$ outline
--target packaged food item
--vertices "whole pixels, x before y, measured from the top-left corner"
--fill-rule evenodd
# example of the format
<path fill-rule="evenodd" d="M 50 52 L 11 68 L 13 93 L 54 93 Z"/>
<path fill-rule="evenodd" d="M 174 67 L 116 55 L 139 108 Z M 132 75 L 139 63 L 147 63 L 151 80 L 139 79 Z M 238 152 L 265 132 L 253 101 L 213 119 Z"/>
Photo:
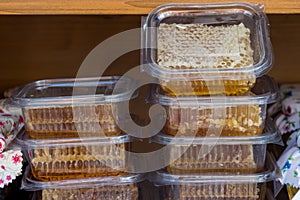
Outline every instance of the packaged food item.
<path fill-rule="evenodd" d="M 261 76 L 267 72 L 272 64 L 273 56 L 268 27 L 268 20 L 261 8 L 254 4 L 240 3 L 221 3 L 217 4 L 171 4 L 160 6 L 152 11 L 145 20 L 143 25 L 142 44 L 144 49 L 142 53 L 143 70 L 147 72 L 154 77 L 158 78 L 163 89 L 171 95 L 201 95 L 224 94 L 228 95 L 245 93 L 253 87 L 256 78 Z"/>
<path fill-rule="evenodd" d="M 161 133 L 154 136 L 151 140 L 156 143 L 164 145 L 165 156 L 161 159 L 167 159 L 168 163 L 167 170 L 169 173 L 182 174 L 199 174 L 212 173 L 216 174 L 223 173 L 235 174 L 254 173 L 262 170 L 265 162 L 267 144 L 271 143 L 275 144 L 281 142 L 281 137 L 272 123 L 268 122 L 262 135 L 256 136 L 235 136 L 213 137 L 173 137 Z"/>
<path fill-rule="evenodd" d="M 25 133 L 21 133 L 16 139 L 17 145 L 21 146 L 25 156 L 31 167 L 32 173 L 36 179 L 45 181 L 69 179 L 74 178 L 94 177 L 99 176 L 117 175 L 126 173 L 127 166 L 131 163 L 127 163 L 126 152 L 130 146 L 130 142 L 134 139 L 126 135 L 124 135 L 105 137 L 71 138 L 61 139 L 29 139 Z"/>
<path fill-rule="evenodd" d="M 257 83 L 250 93 L 242 96 L 222 96 L 198 97 L 194 96 L 184 97 L 175 97 L 169 96 L 157 86 L 153 86 L 151 89 L 151 95 L 148 99 L 149 102 L 156 103 L 162 105 L 166 111 L 166 122 L 164 128 L 164 133 L 173 136 L 177 134 L 183 136 L 208 136 L 209 133 L 212 136 L 229 136 L 258 135 L 262 133 L 265 124 L 267 104 L 272 103 L 277 101 L 279 97 L 278 91 L 278 87 L 270 77 L 264 76 L 257 79 Z"/>
<path fill-rule="evenodd" d="M 43 182 L 35 180 L 31 173 L 30 169 L 28 167 L 24 174 L 22 182 L 22 189 L 29 191 L 35 191 L 35 196 L 34 194 L 33 199 L 38 200 L 45 200 L 60 199 L 69 200 L 74 199 L 78 200 L 95 199 L 103 199 L 114 200 L 118 199 L 127 200 L 137 200 L 140 196 L 138 186 L 139 182 L 143 181 L 145 177 L 141 174 L 130 174 L 119 176 L 113 176 L 92 178 L 70 179 L 72 180 L 55 181 Z"/>
<path fill-rule="evenodd" d="M 169 200 L 173 199 L 182 200 L 186 199 L 209 200 L 216 200 L 214 199 L 223 200 L 260 200 L 264 199 L 266 192 L 266 183 L 274 180 L 278 176 L 274 162 L 267 159 L 264 171 L 257 173 L 242 174 L 238 175 L 232 174 L 204 174 L 192 175 L 182 174 L 178 175 L 174 174 L 169 174 L 164 171 L 159 171 L 153 174 L 150 178 L 155 185 L 160 188 L 164 198 Z"/>
<path fill-rule="evenodd" d="M 133 82 L 130 78 L 110 77 L 96 78 L 60 79 L 44 80 L 31 83 L 18 90 L 12 97 L 13 102 L 22 107 L 26 131 L 31 138 L 43 139 L 48 138 L 60 138 L 93 136 L 106 135 L 119 135 L 121 132 L 116 123 L 117 117 L 121 118 L 123 116 L 113 116 L 113 110 L 117 105 L 126 102 L 137 95 L 132 96 L 133 90 L 132 86 Z M 118 81 L 122 81 L 122 88 L 115 89 L 115 86 Z"/>

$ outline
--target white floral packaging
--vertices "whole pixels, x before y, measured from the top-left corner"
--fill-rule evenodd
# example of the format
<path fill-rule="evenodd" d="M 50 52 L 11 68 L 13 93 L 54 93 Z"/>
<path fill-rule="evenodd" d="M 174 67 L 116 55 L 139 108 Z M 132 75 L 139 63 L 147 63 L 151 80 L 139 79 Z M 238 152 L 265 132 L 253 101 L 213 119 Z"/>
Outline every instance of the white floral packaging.
<path fill-rule="evenodd" d="M 22 154 L 20 150 L 10 149 L 10 145 L 24 125 L 22 116 L 17 113 L 19 113 L 18 109 L 8 105 L 5 105 L 5 100 L 0 100 L 0 189 L 6 186 L 14 180 L 17 176 L 21 175 L 22 171 L 22 163 L 23 159 Z"/>

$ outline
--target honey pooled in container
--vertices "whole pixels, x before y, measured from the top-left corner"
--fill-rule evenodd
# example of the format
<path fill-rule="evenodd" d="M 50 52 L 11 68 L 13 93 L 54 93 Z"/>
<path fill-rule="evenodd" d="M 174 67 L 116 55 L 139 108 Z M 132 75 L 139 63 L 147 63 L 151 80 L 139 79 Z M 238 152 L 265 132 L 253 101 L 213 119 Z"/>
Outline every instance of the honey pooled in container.
<path fill-rule="evenodd" d="M 94 145 L 83 145 L 81 146 L 66 146 L 59 148 L 41 148 L 33 150 L 29 153 L 32 173 L 36 179 L 45 181 L 69 179 L 91 177 L 115 175 L 124 174 L 126 171 L 126 165 L 125 146 L 128 144 Z"/>
<path fill-rule="evenodd" d="M 23 111 L 26 124 L 26 131 L 28 135 L 32 138 L 40 139 L 51 138 L 70 138 L 75 137 L 98 136 L 104 135 L 109 136 L 117 135 L 121 134 L 121 131 L 117 125 L 112 111 L 114 106 L 113 104 L 99 104 L 97 105 L 86 105 L 78 106 L 80 105 L 68 106 L 54 106 L 31 108 L 24 108 Z"/>
<path fill-rule="evenodd" d="M 198 80 L 192 80 L 186 81 L 188 80 L 180 81 L 182 80 L 173 81 L 159 80 L 161 85 L 162 89 L 168 93 L 173 96 L 184 95 L 188 96 L 193 95 L 199 96 L 202 95 L 215 95 L 219 94 L 234 95 L 240 95 L 244 94 L 248 91 L 255 85 L 256 79 L 251 76 L 247 79 L 247 78 L 240 80 L 208 80 L 204 81 Z"/>
<path fill-rule="evenodd" d="M 194 136 L 208 136 L 208 129 L 216 129 L 221 128 L 220 136 L 242 136 L 259 135 L 262 133 L 264 126 L 265 116 L 262 115 L 265 105 L 244 105 L 224 106 L 224 110 L 225 112 L 224 117 L 220 116 L 214 115 L 214 108 L 197 107 L 197 105 L 194 106 L 186 107 L 166 106 L 167 121 L 164 127 L 164 133 L 175 136 L 177 134 L 184 134 L 184 136 Z M 212 136 L 217 136 L 219 135 L 209 135 Z"/>

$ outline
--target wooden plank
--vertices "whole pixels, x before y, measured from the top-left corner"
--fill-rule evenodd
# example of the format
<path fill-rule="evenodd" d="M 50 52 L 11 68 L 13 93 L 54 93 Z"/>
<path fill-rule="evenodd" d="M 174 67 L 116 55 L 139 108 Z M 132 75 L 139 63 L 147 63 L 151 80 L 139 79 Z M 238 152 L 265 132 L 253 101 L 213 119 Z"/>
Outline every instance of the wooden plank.
<path fill-rule="evenodd" d="M 28 1 L 20 0 L 2 0 L 0 3 L 0 14 L 13 14 L 11 15 L 20 14 L 145 14 L 149 13 L 152 9 L 160 5 L 168 3 L 180 3 L 184 2 L 189 3 L 196 3 L 219 2 L 228 2 L 228 0 L 157 0 L 150 0 L 146 1 L 138 0 L 26 0 Z M 267 13 L 300 13 L 300 0 L 254 0 L 250 2 L 252 2 L 265 5 Z M 248 2 L 248 0 L 241 0 L 241 2 Z"/>
<path fill-rule="evenodd" d="M 299 60 L 300 44 L 300 15 L 273 15 L 269 17 L 271 26 L 271 38 L 273 46 L 275 57 L 275 62 L 273 67 L 269 74 L 274 77 L 275 77 L 278 82 L 290 82 L 288 83 L 296 82 L 300 82 L 300 64 Z"/>
<path fill-rule="evenodd" d="M 140 27 L 140 16 L 0 16 L 0 41 L 1 45 L 0 52 L 1 57 L 0 62 L 0 94 L 7 88 L 22 84 L 36 80 L 48 78 L 52 78 L 75 77 L 80 65 L 89 52 L 100 43 L 107 38 L 113 35 L 132 28 Z M 120 58 L 113 63 L 106 73 L 111 75 L 116 74 L 122 74 L 132 67 L 139 64 L 139 52 L 134 52 Z"/>

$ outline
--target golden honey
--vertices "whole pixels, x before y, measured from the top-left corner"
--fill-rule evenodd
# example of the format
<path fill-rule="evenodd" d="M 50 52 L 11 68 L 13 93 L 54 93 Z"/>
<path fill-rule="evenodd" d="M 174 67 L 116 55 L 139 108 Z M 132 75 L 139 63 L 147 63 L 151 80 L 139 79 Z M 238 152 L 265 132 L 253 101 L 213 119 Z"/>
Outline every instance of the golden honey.
<path fill-rule="evenodd" d="M 190 80 L 179 81 L 172 80 L 168 81 L 160 80 L 160 84 L 163 90 L 172 96 L 199 96 L 216 95 L 220 94 L 231 95 L 240 95 L 245 93 L 249 91 L 255 85 L 256 79 L 246 79 L 244 80 L 224 80 L 218 81 L 216 80 L 212 81 Z"/>
<path fill-rule="evenodd" d="M 263 162 L 258 165 L 254 159 L 254 155 L 253 146 L 249 144 L 236 144 L 232 145 L 214 145 L 210 146 L 206 145 L 192 145 L 188 147 L 186 146 L 175 145 L 171 147 L 170 154 L 173 155 L 182 155 L 179 159 L 172 161 L 167 168 L 167 172 L 175 174 L 191 174 L 220 173 L 225 174 L 227 173 L 232 174 L 253 173 L 262 170 Z"/>
<path fill-rule="evenodd" d="M 33 176 L 38 180 L 47 181 L 70 179 L 89 177 L 107 176 L 124 174 L 126 171 L 126 155 L 125 150 L 129 144 L 125 143 L 119 144 L 92 145 L 72 146 L 67 146 L 35 149 L 31 150 L 28 155 L 30 158 L 31 168 Z"/>
<path fill-rule="evenodd" d="M 121 134 L 121 131 L 118 127 L 114 118 L 112 108 L 113 110 L 113 104 L 99 104 L 100 105 L 64 106 L 44 107 L 31 108 L 27 108 L 23 109 L 26 127 L 26 131 L 30 138 L 38 139 L 57 138 L 71 138 L 75 137 L 98 136 L 112 136 Z"/>
<path fill-rule="evenodd" d="M 167 119 L 164 128 L 164 133 L 170 135 L 174 136 L 177 134 L 181 134 L 182 136 L 244 136 L 259 135 L 263 132 L 264 124 L 264 119 L 262 116 L 263 108 L 259 105 L 240 105 L 215 108 L 203 107 L 197 107 L 197 104 L 189 107 L 165 106 L 167 115 Z M 213 130 L 217 132 L 213 135 L 215 133 L 210 131 L 208 135 L 208 130 Z"/>
<path fill-rule="evenodd" d="M 128 185 L 108 186 L 93 188 L 75 188 L 69 189 L 71 188 L 57 189 L 45 189 L 37 193 L 37 200 L 46 200 L 71 199 L 82 200 L 97 199 L 114 200 L 118 199 L 127 200 L 137 200 L 139 195 L 138 192 L 138 188 L 136 184 L 126 184 Z"/>

